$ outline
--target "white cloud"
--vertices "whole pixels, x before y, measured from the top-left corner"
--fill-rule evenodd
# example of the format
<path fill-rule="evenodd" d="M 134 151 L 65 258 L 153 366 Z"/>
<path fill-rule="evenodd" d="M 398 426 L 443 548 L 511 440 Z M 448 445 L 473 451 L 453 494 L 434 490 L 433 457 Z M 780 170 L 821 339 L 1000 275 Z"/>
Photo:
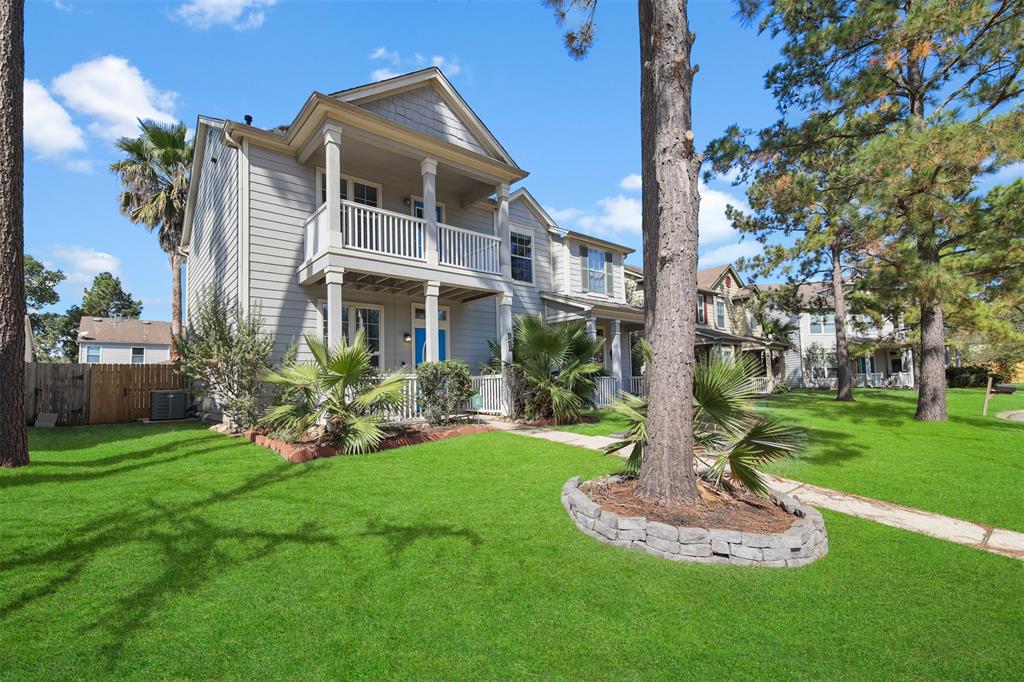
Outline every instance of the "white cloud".
<path fill-rule="evenodd" d="M 68 283 L 90 284 L 94 277 L 101 272 L 109 272 L 116 275 L 120 266 L 120 261 L 116 256 L 86 247 L 75 245 L 70 246 L 56 245 L 51 249 L 53 257 L 59 262 L 67 277 Z"/>
<path fill-rule="evenodd" d="M 152 119 L 165 123 L 176 122 L 173 110 L 178 93 L 157 90 L 150 81 L 143 77 L 139 70 L 125 59 L 111 54 L 87 62 L 76 64 L 67 72 L 54 79 L 51 89 L 72 109 L 95 119 L 88 127 L 90 133 L 108 139 L 124 136 L 132 136 L 138 133 L 137 119 Z"/>
<path fill-rule="evenodd" d="M 602 209 L 600 213 L 580 216 L 576 221 L 583 229 L 605 235 L 613 235 L 617 233 L 640 234 L 642 230 L 642 205 L 640 200 L 619 194 L 613 197 L 602 198 L 596 202 Z"/>
<path fill-rule="evenodd" d="M 747 241 L 723 245 L 706 252 L 698 258 L 700 268 L 712 267 L 734 262 L 739 258 L 752 256 L 760 251 L 760 244 L 756 242 Z"/>
<path fill-rule="evenodd" d="M 63 165 L 67 170 L 79 173 L 90 174 L 94 171 L 94 164 L 92 160 L 84 159 L 75 159 L 66 161 Z"/>
<path fill-rule="evenodd" d="M 400 75 L 406 71 L 418 69 L 431 65 L 441 69 L 450 77 L 455 76 L 462 72 L 463 67 L 458 57 L 454 56 L 433 55 L 429 58 L 422 53 L 416 52 L 410 57 L 403 57 L 399 51 L 389 49 L 385 46 L 378 46 L 369 55 L 369 59 L 376 61 L 386 61 L 392 66 L 374 69 L 371 73 L 371 77 L 374 82 Z"/>
<path fill-rule="evenodd" d="M 701 183 L 700 190 L 701 198 L 699 227 L 700 231 L 699 245 L 708 246 L 738 240 L 739 236 L 738 232 L 732 227 L 731 222 L 726 216 L 726 207 L 730 205 L 744 210 L 748 209 L 745 200 L 722 191 L 712 189 Z"/>
<path fill-rule="evenodd" d="M 276 4 L 276 0 L 190 0 L 178 8 L 175 15 L 193 29 L 205 30 L 218 26 L 227 26 L 240 31 L 258 28 L 263 25 L 266 17 L 266 9 Z"/>
<path fill-rule="evenodd" d="M 642 189 L 642 176 L 639 174 L 631 173 L 624 177 L 620 182 L 620 186 L 623 190 L 630 191 L 638 191 Z"/>
<path fill-rule="evenodd" d="M 584 212 L 580 209 L 571 207 L 562 209 L 558 209 L 552 206 L 547 206 L 543 208 L 556 223 L 568 223 L 573 222 Z"/>
<path fill-rule="evenodd" d="M 373 70 L 371 73 L 371 79 L 375 82 L 395 77 L 402 74 L 399 72 L 387 67 L 384 67 Z"/>
<path fill-rule="evenodd" d="M 53 5 L 56 9 L 67 12 L 73 11 L 73 6 L 69 3 L 63 2 L 60 0 L 54 0 Z"/>
<path fill-rule="evenodd" d="M 26 79 L 24 83 L 24 123 L 25 145 L 43 157 L 56 157 L 70 152 L 83 150 L 86 146 L 82 130 L 74 123 L 66 110 L 54 100 L 40 82 Z"/>
<path fill-rule="evenodd" d="M 369 56 L 370 59 L 375 60 L 385 60 L 397 66 L 401 62 L 400 52 L 389 50 L 385 47 L 381 46 L 376 48 Z"/>

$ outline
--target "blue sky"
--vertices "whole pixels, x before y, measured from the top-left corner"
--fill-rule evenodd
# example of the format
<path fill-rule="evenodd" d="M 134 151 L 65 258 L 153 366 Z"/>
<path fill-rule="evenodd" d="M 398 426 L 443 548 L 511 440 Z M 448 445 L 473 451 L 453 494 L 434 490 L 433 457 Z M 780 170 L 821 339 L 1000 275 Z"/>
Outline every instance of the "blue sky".
<path fill-rule="evenodd" d="M 253 114 L 255 124 L 269 127 L 290 121 L 312 90 L 329 92 L 436 63 L 521 166 L 532 173 L 524 183 L 564 227 L 580 229 L 639 248 L 639 55 L 635 2 L 600 2 L 594 54 L 580 63 L 569 59 L 562 46 L 560 29 L 540 2 L 322 3 L 263 0 L 202 0 L 132 3 L 30 0 L 26 9 L 26 251 L 68 274 L 58 309 L 79 301 L 82 289 L 98 271 L 112 270 L 144 304 L 144 318 L 169 319 L 170 272 L 154 237 L 117 214 L 117 184 L 106 168 L 116 157 L 111 142 L 118 134 L 133 134 L 136 116 L 185 121 L 192 127 L 198 114 L 239 119 Z M 693 60 L 701 65 L 694 91 L 695 135 L 701 146 L 734 121 L 754 128 L 775 118 L 772 100 L 762 89 L 762 76 L 776 59 L 778 45 L 735 20 L 731 2 L 691 2 L 689 19 L 698 36 Z M 716 265 L 752 251 L 754 243 L 739 244 L 723 215 L 726 203 L 742 204 L 742 191 L 715 180 L 702 190 L 701 265 Z"/>

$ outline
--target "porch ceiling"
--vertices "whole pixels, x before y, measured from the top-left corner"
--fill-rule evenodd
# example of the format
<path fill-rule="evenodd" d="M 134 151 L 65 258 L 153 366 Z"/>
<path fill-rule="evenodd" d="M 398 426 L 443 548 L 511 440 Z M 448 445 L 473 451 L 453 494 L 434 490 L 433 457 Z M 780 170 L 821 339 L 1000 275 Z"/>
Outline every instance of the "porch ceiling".
<path fill-rule="evenodd" d="M 425 280 L 402 278 L 378 274 L 347 271 L 344 276 L 343 293 L 363 293 L 407 296 L 415 299 L 423 297 Z M 442 283 L 439 288 L 438 300 L 440 304 L 448 305 L 465 303 L 497 295 L 502 292 L 486 291 Z"/>

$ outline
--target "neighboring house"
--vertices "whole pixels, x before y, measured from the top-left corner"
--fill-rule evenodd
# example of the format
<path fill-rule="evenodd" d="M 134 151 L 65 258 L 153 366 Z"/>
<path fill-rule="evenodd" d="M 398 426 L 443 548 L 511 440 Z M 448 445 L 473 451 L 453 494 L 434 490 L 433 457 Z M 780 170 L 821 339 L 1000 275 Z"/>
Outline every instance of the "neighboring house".
<path fill-rule="evenodd" d="M 791 338 L 791 347 L 785 352 L 785 376 L 787 384 L 792 387 L 835 387 L 838 369 L 834 364 L 835 338 L 835 316 L 830 283 L 809 283 L 798 286 L 797 294 L 801 309 L 799 313 L 785 316 L 798 327 Z M 867 316 L 848 315 L 846 320 L 851 370 L 855 386 L 873 386 L 914 387 L 914 373 L 912 344 L 903 331 L 896 328 L 889 320 L 878 326 Z M 821 347 L 830 362 L 808 363 L 809 349 L 815 346 Z M 769 289 L 773 285 L 763 285 L 762 289 Z"/>
<path fill-rule="evenodd" d="M 93 317 L 83 317 L 80 322 L 78 337 L 80 363 L 139 364 L 150 364 L 165 363 L 171 361 L 171 322 Z"/>
<path fill-rule="evenodd" d="M 533 314 L 552 320 L 584 320 L 591 334 L 607 339 L 603 360 L 609 374 L 624 385 L 632 373 L 628 337 L 643 328 L 643 308 L 627 302 L 623 261 L 632 248 L 560 228 L 526 189 L 509 187 L 527 176 L 436 67 L 331 94 L 311 93 L 290 124 L 267 130 L 247 123 L 199 116 L 196 132 L 196 148 L 182 244 L 187 257 L 187 311 L 195 310 L 204 292 L 212 289 L 223 300 L 261 312 L 278 358 L 296 341 L 300 357 L 309 357 L 303 337 L 309 334 L 335 343 L 363 329 L 376 367 L 411 368 L 423 361 L 453 358 L 467 362 L 474 373 L 491 360 L 487 341 L 498 340 L 504 360 L 511 357 L 513 315 Z"/>

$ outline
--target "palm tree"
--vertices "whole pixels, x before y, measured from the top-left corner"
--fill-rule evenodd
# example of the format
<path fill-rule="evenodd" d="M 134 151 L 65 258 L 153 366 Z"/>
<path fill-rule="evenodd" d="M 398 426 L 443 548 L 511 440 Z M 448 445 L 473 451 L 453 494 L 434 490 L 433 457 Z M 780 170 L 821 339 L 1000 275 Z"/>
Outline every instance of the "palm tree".
<path fill-rule="evenodd" d="M 381 425 L 387 412 L 399 408 L 405 401 L 404 388 L 406 373 L 399 371 L 378 379 L 372 366 L 370 352 L 365 342 L 363 330 L 359 330 L 350 345 L 344 341 L 333 349 L 311 335 L 305 338 L 313 358 L 312 362 L 292 362 L 267 375 L 267 381 L 278 386 L 284 402 L 273 407 L 264 419 L 265 423 L 292 438 L 299 438 L 320 426 L 318 442 L 337 447 L 347 455 L 372 451 L 385 436 Z"/>
<path fill-rule="evenodd" d="M 803 439 L 801 432 L 762 415 L 757 415 L 752 408 L 752 385 L 750 380 L 757 372 L 756 364 L 750 357 L 734 361 L 715 358 L 697 364 L 694 375 L 693 424 L 695 439 L 695 474 L 699 474 L 707 486 L 715 490 L 735 491 L 741 486 L 755 495 L 766 496 L 769 488 L 759 470 L 763 464 L 798 453 Z M 632 445 L 632 451 L 626 465 L 627 471 L 634 474 L 639 471 L 645 459 L 647 441 L 647 400 L 624 393 L 615 409 L 631 424 L 624 439 L 606 447 L 605 452 L 613 453 Z"/>
<path fill-rule="evenodd" d="M 0 4 L 0 265 L 0 385 L 0 466 L 9 467 L 27 465 L 29 461 L 24 406 L 24 357 L 26 304 L 24 294 L 23 258 L 24 246 L 23 191 L 24 167 L 23 137 L 24 39 L 24 0 L 3 0 Z"/>
<path fill-rule="evenodd" d="M 119 198 L 120 213 L 151 231 L 156 230 L 160 248 L 167 254 L 172 271 L 172 334 L 181 334 L 181 268 L 184 257 L 178 250 L 182 234 L 195 141 L 187 139 L 187 130 L 184 123 L 166 124 L 151 120 L 139 120 L 141 135 L 136 138 L 122 137 L 114 144 L 126 157 L 110 165 L 110 170 L 119 177 L 122 189 Z"/>
<path fill-rule="evenodd" d="M 554 419 L 560 423 L 571 423 L 579 420 L 581 409 L 592 401 L 597 385 L 597 378 L 603 367 L 593 359 L 603 350 L 603 340 L 590 337 L 581 323 L 548 323 L 538 316 L 522 316 L 516 319 L 514 353 L 512 366 L 523 375 L 526 385 L 524 400 L 527 417 L 533 419 Z"/>

